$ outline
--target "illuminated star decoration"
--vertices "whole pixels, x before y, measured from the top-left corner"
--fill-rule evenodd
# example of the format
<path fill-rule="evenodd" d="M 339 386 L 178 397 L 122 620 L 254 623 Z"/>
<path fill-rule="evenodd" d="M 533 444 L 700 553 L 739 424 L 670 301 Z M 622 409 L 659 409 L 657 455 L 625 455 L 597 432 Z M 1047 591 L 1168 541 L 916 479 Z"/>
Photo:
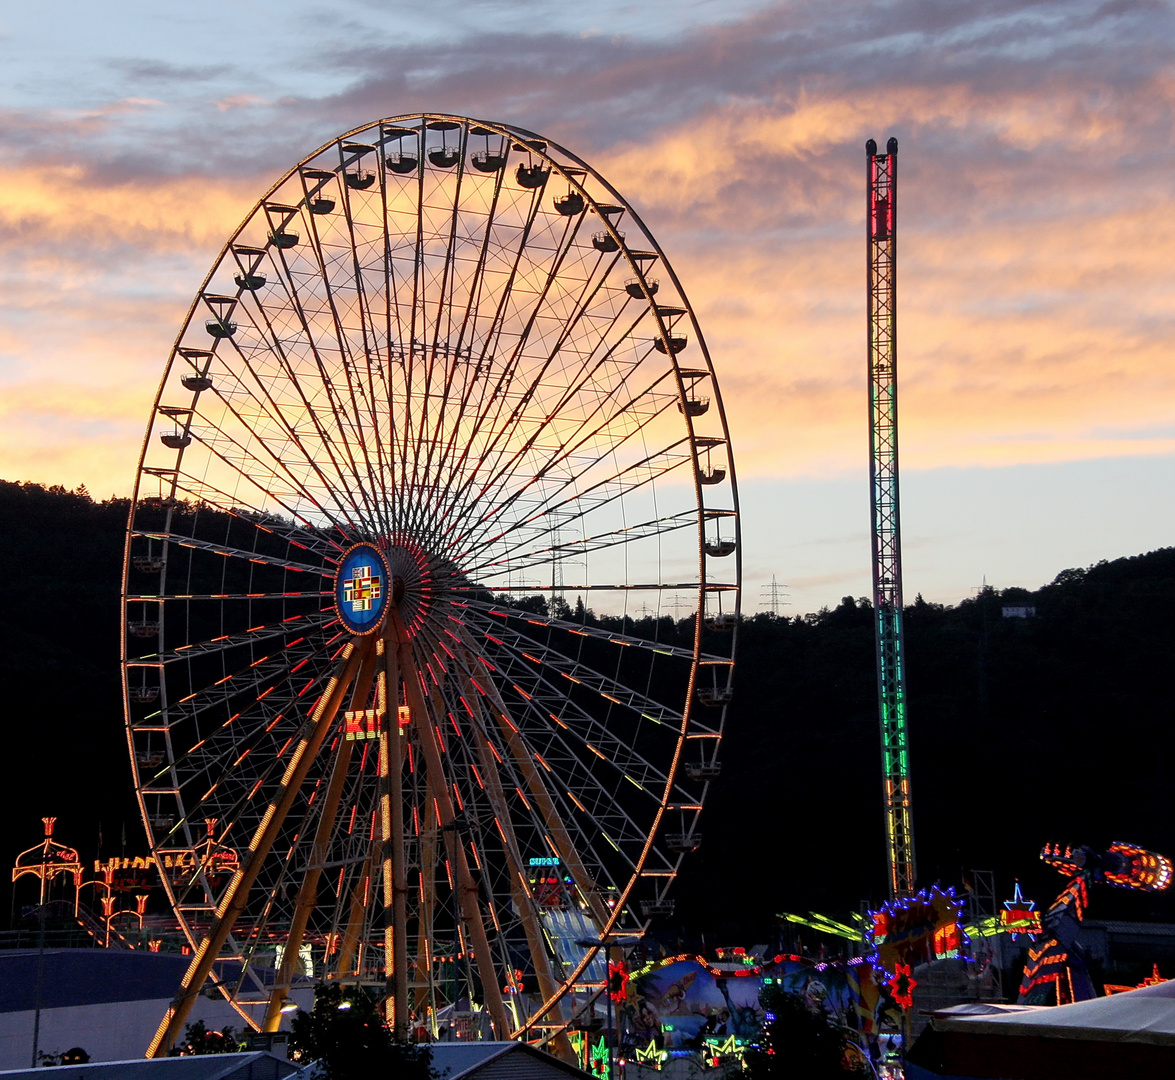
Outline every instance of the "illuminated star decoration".
<path fill-rule="evenodd" d="M 902 1009 L 909 1010 L 913 1004 L 913 992 L 918 982 L 913 978 L 910 965 L 897 963 L 894 972 L 887 983 L 891 991 L 894 1002 Z"/>
<path fill-rule="evenodd" d="M 621 1004 L 626 1000 L 629 977 L 627 966 L 623 963 L 614 963 L 609 961 L 608 965 L 609 985 L 609 996 L 614 1003 Z"/>
<path fill-rule="evenodd" d="M 1030 937 L 1040 932 L 1040 915 L 1036 910 L 1035 901 L 1023 899 L 1018 878 L 1015 883 L 1013 899 L 1003 903 L 1004 911 L 1000 913 L 1001 924 L 1005 926 L 1028 921 L 1030 925 L 1020 929 L 1011 931 L 1011 941 L 1016 941 L 1023 936 Z"/>
<path fill-rule="evenodd" d="M 638 1063 L 643 1063 L 650 1064 L 657 1068 L 664 1061 L 667 1056 L 667 1052 L 659 1049 L 656 1045 L 655 1040 L 651 1039 L 647 1047 L 643 1048 L 638 1047 L 636 1050 L 636 1055 Z"/>
<path fill-rule="evenodd" d="M 605 1039 L 601 1037 L 598 1042 L 590 1046 L 590 1064 L 592 1073 L 604 1080 L 609 1080 L 610 1071 L 609 1066 L 609 1054 Z"/>

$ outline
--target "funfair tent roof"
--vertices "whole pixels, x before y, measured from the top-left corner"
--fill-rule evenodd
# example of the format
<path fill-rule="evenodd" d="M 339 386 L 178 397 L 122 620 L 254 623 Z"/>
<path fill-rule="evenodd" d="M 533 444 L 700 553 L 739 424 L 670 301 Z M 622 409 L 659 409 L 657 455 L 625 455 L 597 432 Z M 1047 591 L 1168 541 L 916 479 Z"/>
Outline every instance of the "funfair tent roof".
<path fill-rule="evenodd" d="M 1029 1008 L 1006 1007 L 990 1011 L 942 1010 L 910 1050 L 909 1080 L 973 1080 L 1058 1080 L 1103 1080 L 1107 1077 L 1175 1077 L 1175 981 L 1071 1005 Z"/>
<path fill-rule="evenodd" d="M 1077 1003 L 1053 1007 L 1027 1008 L 995 1014 L 967 1015 L 945 1010 L 934 1017 L 934 1028 L 941 1031 L 1107 1042 L 1125 1042 L 1175 1046 L 1175 979 L 1143 988 Z"/>

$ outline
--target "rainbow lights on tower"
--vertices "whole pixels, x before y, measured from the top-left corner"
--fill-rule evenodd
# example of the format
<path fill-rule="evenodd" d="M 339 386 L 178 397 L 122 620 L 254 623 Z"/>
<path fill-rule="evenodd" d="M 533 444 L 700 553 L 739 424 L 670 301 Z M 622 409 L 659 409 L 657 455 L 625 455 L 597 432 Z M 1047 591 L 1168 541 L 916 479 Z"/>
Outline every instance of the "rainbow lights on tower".
<path fill-rule="evenodd" d="M 885 807 L 891 898 L 906 897 L 914 893 L 915 866 L 911 811 L 902 620 L 901 552 L 898 485 L 896 271 L 897 139 L 889 138 L 885 153 L 878 153 L 874 140 L 867 141 L 867 286 L 870 419 L 870 471 L 873 551 L 873 580 L 879 707 L 882 736 Z"/>

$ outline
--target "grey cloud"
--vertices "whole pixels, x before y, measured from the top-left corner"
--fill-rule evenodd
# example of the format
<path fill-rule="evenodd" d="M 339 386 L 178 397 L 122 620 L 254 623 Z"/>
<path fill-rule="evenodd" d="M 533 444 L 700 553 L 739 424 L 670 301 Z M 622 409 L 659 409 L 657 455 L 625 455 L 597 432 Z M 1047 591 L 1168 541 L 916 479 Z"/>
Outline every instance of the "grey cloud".
<path fill-rule="evenodd" d="M 178 65 L 148 58 L 124 58 L 110 61 L 109 66 L 118 73 L 132 80 L 159 83 L 178 83 L 187 84 L 213 80 L 229 74 L 234 70 L 231 65 L 221 64 L 195 65 Z"/>
<path fill-rule="evenodd" d="M 321 98 L 281 96 L 273 91 L 274 75 L 260 71 L 230 91 L 278 99 L 271 108 L 217 111 L 210 99 L 187 103 L 178 118 L 131 115 L 76 128 L 68 139 L 49 133 L 1 140 L 11 155 L 76 160 L 83 146 L 96 183 L 115 183 L 154 172 L 270 178 L 343 129 L 393 113 L 433 109 L 507 120 L 556 138 L 587 156 L 640 145 L 668 127 L 686 126 L 725 107 L 737 123 L 754 124 L 757 111 L 781 117 L 813 98 L 880 101 L 872 129 L 845 130 L 843 145 L 819 149 L 798 162 L 785 148 L 760 147 L 733 162 L 728 185 L 707 195 L 718 213 L 737 205 L 764 227 L 811 227 L 855 202 L 856 167 L 866 135 L 917 135 L 917 153 L 902 158 L 908 186 L 926 188 L 922 218 L 963 222 L 974 213 L 974 192 L 1013 191 L 1025 202 L 1070 197 L 1079 181 L 1058 185 L 1058 170 L 1071 168 L 1063 138 L 1021 148 L 984 117 L 1020 94 L 1027 101 L 1060 103 L 1074 127 L 1101 120 L 1132 130 L 1129 144 L 1080 161 L 1080 181 L 1091 186 L 1122 168 L 1125 154 L 1139 177 L 1158 183 L 1170 172 L 1170 108 L 1147 89 L 1170 65 L 1175 37 L 1168 7 L 1112 0 L 1109 4 L 984 0 L 946 5 L 936 0 L 905 0 L 883 5 L 860 0 L 832 5 L 803 0 L 770 7 L 732 23 L 661 39 L 555 33 L 453 35 L 445 41 L 415 45 L 323 44 L 294 61 L 353 76 L 347 90 Z M 896 91 L 944 93 L 960 89 L 966 114 L 926 121 L 903 113 Z M 223 70 L 214 66 L 185 68 L 127 59 L 125 72 L 196 84 Z M 679 216 L 704 216 L 707 207 L 688 206 Z M 723 154 L 724 147 L 699 145 L 698 153 Z"/>

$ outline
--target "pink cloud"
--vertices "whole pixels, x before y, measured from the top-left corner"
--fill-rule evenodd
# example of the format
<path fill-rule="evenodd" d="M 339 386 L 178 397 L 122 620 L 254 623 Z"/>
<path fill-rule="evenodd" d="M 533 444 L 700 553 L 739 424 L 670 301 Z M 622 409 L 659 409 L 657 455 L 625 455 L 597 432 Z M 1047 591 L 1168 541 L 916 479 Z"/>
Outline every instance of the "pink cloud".
<path fill-rule="evenodd" d="M 186 306 L 221 244 L 270 181 L 321 138 L 377 115 L 415 106 L 500 115 L 564 139 L 613 181 L 659 237 L 695 305 L 721 377 L 741 476 L 824 476 L 860 467 L 864 444 L 863 141 L 897 132 L 902 143 L 900 326 L 904 463 L 909 468 L 1076 460 L 1175 450 L 1164 430 L 1175 390 L 1169 357 L 1175 315 L 1167 282 L 1174 229 L 1168 222 L 1174 94 L 1166 13 L 1006 3 L 933 8 L 905 1 L 892 6 L 783 4 L 729 25 L 657 41 L 539 32 L 398 49 L 337 49 L 326 58 L 356 76 L 347 92 L 322 99 L 271 99 L 243 90 L 170 120 L 148 141 L 136 125 L 174 113 L 128 97 L 84 116 L 7 114 L 0 243 L 10 267 L 0 341 L 9 388 L 36 387 L 41 365 L 66 373 L 63 385 L 100 388 L 111 375 L 134 384 L 128 399 L 91 398 L 96 409 L 144 424 L 154 384 Z M 29 406 L 61 469 L 73 470 L 65 446 L 72 416 Z M 169 86 L 208 78 L 197 71 L 169 73 Z M 133 459 L 139 434 L 119 436 Z M 27 146 L 51 152 L 32 164 Z M 129 474 L 103 480 L 125 490 Z"/>

